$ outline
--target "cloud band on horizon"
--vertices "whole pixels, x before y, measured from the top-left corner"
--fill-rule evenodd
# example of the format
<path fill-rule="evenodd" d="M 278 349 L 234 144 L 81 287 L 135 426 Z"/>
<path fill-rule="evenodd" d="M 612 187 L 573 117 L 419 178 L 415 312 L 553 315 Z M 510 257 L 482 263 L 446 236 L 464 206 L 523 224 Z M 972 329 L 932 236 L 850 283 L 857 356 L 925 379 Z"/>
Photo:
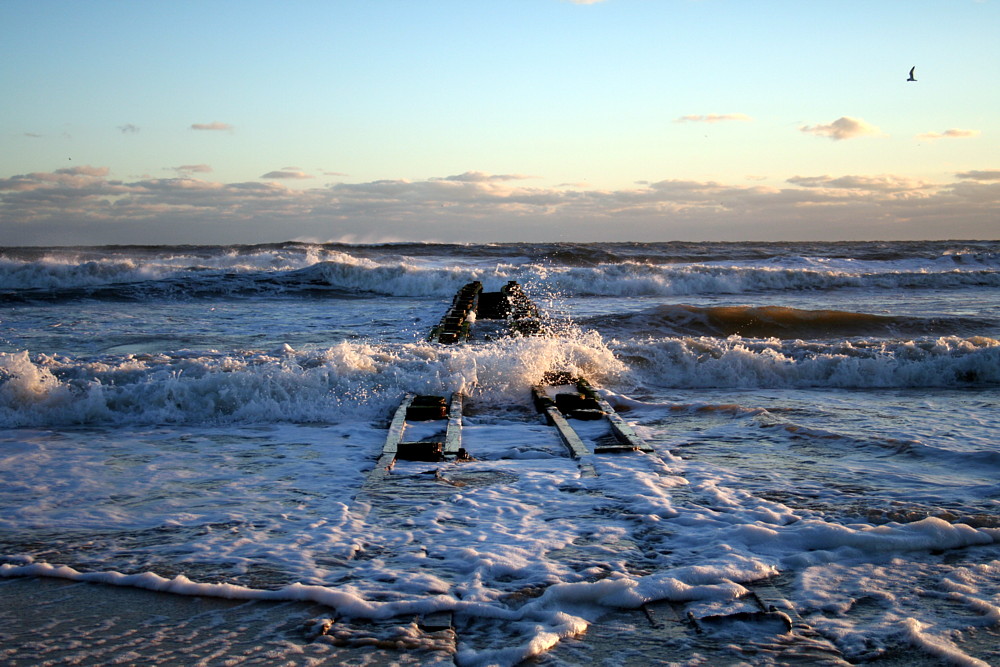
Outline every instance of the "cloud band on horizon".
<path fill-rule="evenodd" d="M 244 242 L 341 235 L 360 231 L 413 240 L 440 239 L 467 242 L 515 240 L 540 241 L 568 238 L 575 240 L 752 240 L 761 238 L 855 240 L 873 238 L 977 238 L 995 237 L 995 212 L 1000 205 L 1000 170 L 960 173 L 961 182 L 934 184 L 890 175 L 862 176 L 795 176 L 784 187 L 673 180 L 656 181 L 630 189 L 598 190 L 532 187 L 479 172 L 480 176 L 376 181 L 294 189 L 276 182 L 219 183 L 187 177 L 126 181 L 111 179 L 107 167 L 81 166 L 49 172 L 37 172 L 0 179 L 0 230 L 9 245 L 59 245 L 79 243 L 226 243 L 238 234 Z"/>

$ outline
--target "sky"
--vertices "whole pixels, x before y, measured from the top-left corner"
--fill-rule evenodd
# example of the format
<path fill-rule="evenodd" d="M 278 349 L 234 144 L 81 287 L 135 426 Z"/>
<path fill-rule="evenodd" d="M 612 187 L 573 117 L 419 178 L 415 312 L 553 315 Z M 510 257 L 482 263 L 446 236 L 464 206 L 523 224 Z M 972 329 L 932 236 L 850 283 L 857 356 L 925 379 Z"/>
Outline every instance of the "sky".
<path fill-rule="evenodd" d="M 1000 239 L 1000 13 L 1000 0 L 269 0 L 0 0 L 0 246 L 45 245 L 253 243 L 300 241 L 393 242 Z"/>

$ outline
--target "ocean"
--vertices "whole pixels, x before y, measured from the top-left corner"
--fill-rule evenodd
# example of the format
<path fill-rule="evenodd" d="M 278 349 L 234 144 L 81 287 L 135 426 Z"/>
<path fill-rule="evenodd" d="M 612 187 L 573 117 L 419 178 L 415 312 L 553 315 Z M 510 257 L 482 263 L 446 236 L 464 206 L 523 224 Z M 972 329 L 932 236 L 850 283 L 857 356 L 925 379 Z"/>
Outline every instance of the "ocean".
<path fill-rule="evenodd" d="M 478 665 L 650 664 L 810 664 L 810 656 L 854 664 L 1000 664 L 1000 241 L 879 243 L 309 244 L 0 248 L 0 592 L 59 581 L 86 583 L 99 596 L 114 585 L 211 599 L 311 603 L 310 632 L 273 644 L 262 664 L 330 664 L 339 649 L 382 650 L 381 659 Z M 473 460 L 439 463 L 400 462 L 392 471 L 389 490 L 359 512 L 361 488 L 380 453 L 394 409 L 406 393 L 445 395 L 460 391 L 467 395 L 462 442 Z M 530 389 L 551 371 L 584 376 L 655 451 L 572 458 L 532 404 Z M 474 279 L 490 290 L 516 280 L 544 314 L 548 335 L 500 337 L 451 346 L 427 340 L 457 290 Z M 0 648 L 4 664 L 96 664 L 134 660 L 96 625 L 74 635 Z M 150 635 L 142 646 L 143 664 L 239 664 L 223 651 L 213 660 Z M 795 627 L 774 628 L 775 615 L 738 613 L 750 592 L 774 591 Z M 450 612 L 451 643 L 411 618 Z M 671 627 L 635 624 L 657 606 L 680 614 Z"/>

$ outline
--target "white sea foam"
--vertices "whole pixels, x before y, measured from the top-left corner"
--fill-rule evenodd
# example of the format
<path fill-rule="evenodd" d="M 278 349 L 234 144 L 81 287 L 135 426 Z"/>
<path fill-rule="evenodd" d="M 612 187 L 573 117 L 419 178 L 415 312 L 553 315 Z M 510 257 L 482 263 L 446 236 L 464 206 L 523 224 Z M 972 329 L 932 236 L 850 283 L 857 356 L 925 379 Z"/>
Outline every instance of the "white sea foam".
<path fill-rule="evenodd" d="M 970 604 L 964 609 L 950 604 L 948 598 L 965 602 L 963 598 L 947 591 L 954 588 L 953 578 L 970 573 L 968 569 L 960 568 L 954 571 L 931 562 L 914 562 L 899 558 L 889 558 L 876 563 L 831 564 L 807 569 L 802 578 L 808 604 L 825 610 L 826 614 L 817 623 L 817 627 L 826 634 L 838 637 L 838 643 L 851 653 L 862 655 L 871 649 L 870 634 L 889 632 L 899 634 L 916 647 L 951 664 L 962 665 L 985 665 L 989 663 L 971 656 L 956 644 L 956 627 L 982 627 L 996 622 L 980 605 Z M 997 578 L 990 578 L 978 579 L 974 595 L 991 595 L 997 591 Z M 863 613 L 871 618 L 866 628 L 868 634 L 859 632 L 846 620 L 852 613 Z M 976 566 L 976 570 L 987 573 L 995 563 Z M 939 605 L 948 609 L 950 613 L 935 613 Z"/>
<path fill-rule="evenodd" d="M 80 360 L 21 352 L 0 354 L 0 422 L 9 426 L 103 423 L 187 423 L 332 420 L 364 409 L 374 416 L 404 392 L 441 393 L 463 390 L 478 396 L 523 402 L 524 391 L 549 371 L 579 372 L 604 383 L 672 387 L 942 387 L 1000 383 L 1000 345 L 993 339 L 944 337 L 934 340 L 858 345 L 706 338 L 668 339 L 613 344 L 614 352 L 595 333 L 567 338 L 518 338 L 472 347 L 445 347 L 423 343 L 393 345 L 344 342 L 324 350 L 297 352 L 284 345 L 271 352 L 112 356 Z"/>
<path fill-rule="evenodd" d="M 561 457 L 521 460 L 492 458 L 515 442 L 551 443 L 557 436 L 536 422 L 505 424 L 505 442 L 496 442 L 497 428 L 469 417 L 466 444 L 481 460 L 441 468 L 441 476 L 473 480 L 476 474 L 506 472 L 498 484 L 437 485 L 417 480 L 427 464 L 401 465 L 398 480 L 427 489 L 424 501 L 380 522 L 362 522 L 346 511 L 361 484 L 365 458 L 378 450 L 380 430 L 356 423 L 304 431 L 302 427 L 152 433 L 136 430 L 127 450 L 93 431 L 54 440 L 45 437 L 2 460 L 6 470 L 17 470 L 22 487 L 4 497 L 3 531 L 30 539 L 49 531 L 65 534 L 61 557 L 68 563 L 104 563 L 97 569 L 24 558 L 0 567 L 1 576 L 49 576 L 196 595 L 252 600 L 306 600 L 325 605 L 343 617 L 383 619 L 394 616 L 448 610 L 476 618 L 504 621 L 506 644 L 461 647 L 460 664 L 512 664 L 548 649 L 562 637 L 579 634 L 607 608 L 634 609 L 650 601 L 700 602 L 707 613 L 746 592 L 744 585 L 788 568 L 800 568 L 820 578 L 806 580 L 809 604 L 832 609 L 822 596 L 840 595 L 848 605 L 852 594 L 828 578 L 846 561 L 859 562 L 995 543 L 1000 532 L 930 518 L 908 524 L 840 524 L 745 493 L 720 478 L 705 478 L 678 499 L 670 495 L 706 472 L 674 458 L 669 469 L 654 457 L 593 458 L 599 477 L 579 478 L 574 461 Z M 950 575 L 945 584 L 981 614 L 990 615 L 991 569 L 969 568 Z M 542 586 L 545 593 L 515 608 L 504 602 L 511 592 Z M 276 578 L 254 570 L 262 561 L 283 574 Z M 155 571 L 180 566 L 189 574 L 163 577 Z M 882 636 L 889 638 L 902 626 L 886 621 Z M 843 646 L 852 651 L 853 629 L 842 636 Z M 642 552 L 629 545 L 635 541 L 648 545 Z M 79 447 L 78 438 L 91 440 L 91 447 Z"/>
<path fill-rule="evenodd" d="M 346 415 L 380 415 L 406 391 L 437 394 L 463 390 L 477 397 L 524 402 L 528 388 L 549 371 L 577 372 L 602 381 L 624 370 L 598 336 L 591 334 L 569 339 L 534 337 L 506 339 L 475 347 L 449 347 L 424 343 L 397 345 L 346 342 L 318 351 L 298 353 L 284 346 L 270 353 L 223 354 L 125 355 L 82 360 L 42 355 L 32 358 L 25 352 L 0 354 L 0 423 L 10 426 L 53 424 L 247 422 L 336 420 Z"/>

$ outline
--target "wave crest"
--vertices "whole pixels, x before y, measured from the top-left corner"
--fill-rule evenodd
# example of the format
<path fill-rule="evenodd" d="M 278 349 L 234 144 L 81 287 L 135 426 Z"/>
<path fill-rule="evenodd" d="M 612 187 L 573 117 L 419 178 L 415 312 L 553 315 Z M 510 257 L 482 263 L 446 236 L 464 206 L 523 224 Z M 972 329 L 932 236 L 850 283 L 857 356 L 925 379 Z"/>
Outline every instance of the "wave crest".
<path fill-rule="evenodd" d="M 629 379 L 640 385 L 683 388 L 877 388 L 995 386 L 1000 384 L 1000 341 L 984 337 L 963 338 L 945 337 L 895 342 L 815 342 L 708 338 L 673 338 L 624 344 L 615 351 L 630 367 Z"/>
<path fill-rule="evenodd" d="M 810 310 L 779 306 L 716 306 L 706 307 L 672 303 L 633 313 L 593 317 L 585 323 L 619 336 L 699 336 L 795 339 L 825 339 L 873 336 L 908 337 L 981 330 L 991 323 L 973 318 L 930 319 L 881 315 L 839 310 Z"/>
<path fill-rule="evenodd" d="M 529 406 L 530 388 L 549 372 L 567 372 L 607 381 L 625 369 L 596 334 L 582 334 L 573 338 L 530 337 L 506 339 L 478 346 L 444 346 L 427 343 L 392 345 L 348 341 L 320 351 L 297 352 L 286 346 L 273 352 L 216 354 L 130 355 L 80 359 L 42 355 L 31 357 L 26 351 L 0 355 L 0 425 L 8 427 L 84 424 L 319 422 L 346 419 L 379 419 L 387 415 L 403 393 L 441 394 L 462 390 L 474 398 Z"/>

